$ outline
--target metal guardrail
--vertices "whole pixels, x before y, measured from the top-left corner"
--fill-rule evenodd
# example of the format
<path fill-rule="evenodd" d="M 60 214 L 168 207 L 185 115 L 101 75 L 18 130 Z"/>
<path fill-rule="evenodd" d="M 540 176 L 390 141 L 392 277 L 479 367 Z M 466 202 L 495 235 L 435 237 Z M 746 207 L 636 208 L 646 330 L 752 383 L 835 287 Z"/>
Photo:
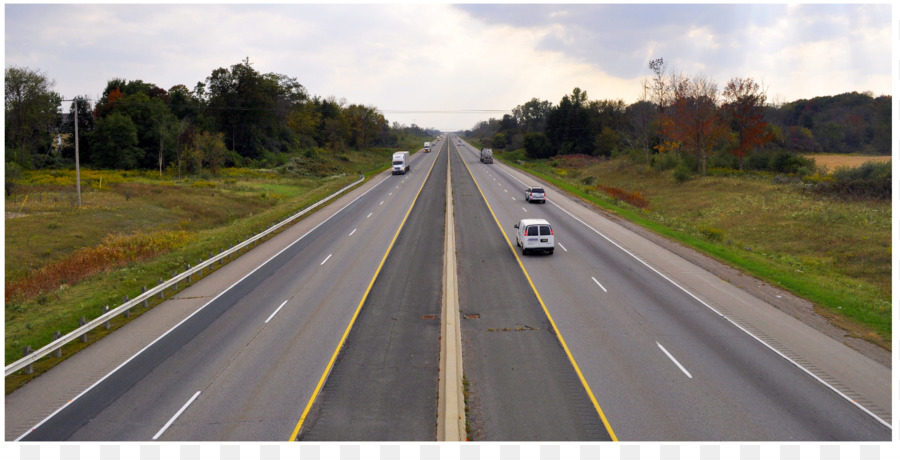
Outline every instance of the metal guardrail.
<path fill-rule="evenodd" d="M 99 327 L 114 317 L 124 313 L 156 295 L 210 266 L 217 262 L 226 258 L 259 240 L 265 237 L 303 215 L 363 182 L 366 178 L 361 175 L 360 179 L 280 222 L 272 226 L 268 229 L 232 247 L 186 271 L 151 289 L 92 320 L 41 348 L 16 361 L 5 368 L 5 378 L 28 366 L 95 328 Z"/>

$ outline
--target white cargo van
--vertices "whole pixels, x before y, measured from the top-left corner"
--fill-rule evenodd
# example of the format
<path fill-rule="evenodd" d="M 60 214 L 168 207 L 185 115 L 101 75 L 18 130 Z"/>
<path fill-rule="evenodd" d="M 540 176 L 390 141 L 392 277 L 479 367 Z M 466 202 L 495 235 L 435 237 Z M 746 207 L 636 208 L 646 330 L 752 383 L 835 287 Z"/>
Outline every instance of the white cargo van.
<path fill-rule="evenodd" d="M 549 223 L 543 219 L 522 219 L 519 223 L 514 226 L 517 230 L 516 240 L 517 246 L 522 247 L 522 254 L 524 255 L 531 251 L 545 251 L 553 255 L 555 244 L 553 230 Z"/>
<path fill-rule="evenodd" d="M 392 175 L 399 174 L 404 174 L 410 170 L 409 159 L 409 151 L 402 151 L 400 152 L 394 152 L 392 159 Z"/>

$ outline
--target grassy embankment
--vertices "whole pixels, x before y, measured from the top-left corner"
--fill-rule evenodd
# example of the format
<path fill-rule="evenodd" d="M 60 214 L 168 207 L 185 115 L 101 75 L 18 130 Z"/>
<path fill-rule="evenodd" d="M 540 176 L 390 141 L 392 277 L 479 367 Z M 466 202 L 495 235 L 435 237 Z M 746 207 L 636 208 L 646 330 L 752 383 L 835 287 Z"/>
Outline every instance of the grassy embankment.
<path fill-rule="evenodd" d="M 123 296 L 136 297 L 144 286 L 149 288 L 179 272 L 272 225 L 357 180 L 362 173 L 368 177 L 389 167 L 392 149 L 377 149 L 367 152 L 355 152 L 306 158 L 279 170 L 223 169 L 213 176 L 181 178 L 149 172 L 81 170 L 83 207 L 75 209 L 75 171 L 31 171 L 16 180 L 12 195 L 6 198 L 5 243 L 5 364 L 19 359 L 26 344 L 36 350 L 50 342 L 56 330 L 64 334 L 76 328 L 79 317 L 89 320 L 100 315 L 105 304 L 113 308 L 121 304 Z M 20 372 L 6 379 L 7 393 L 60 360 L 48 357 L 36 365 L 32 377 Z M 64 348 L 63 359 L 86 345 L 77 340 Z M 88 335 L 91 342 L 108 333 L 100 327 Z M 120 316 L 112 322 L 112 331 L 126 321 Z M 416 140 L 406 147 L 413 151 L 422 143 Z M 131 315 L 131 320 L 142 312 L 140 308 Z M 149 307 L 161 301 L 154 298 Z"/>
<path fill-rule="evenodd" d="M 604 161 L 576 158 L 535 161 L 525 158 L 522 151 L 498 154 L 504 162 L 532 174 L 604 209 L 770 282 L 813 302 L 819 312 L 852 334 L 891 350 L 891 203 L 887 201 L 847 201 L 804 192 L 802 184 L 795 182 L 782 183 L 772 175 L 754 174 L 698 177 L 679 184 L 670 171 L 657 172 L 643 165 L 632 164 L 623 158 Z"/>

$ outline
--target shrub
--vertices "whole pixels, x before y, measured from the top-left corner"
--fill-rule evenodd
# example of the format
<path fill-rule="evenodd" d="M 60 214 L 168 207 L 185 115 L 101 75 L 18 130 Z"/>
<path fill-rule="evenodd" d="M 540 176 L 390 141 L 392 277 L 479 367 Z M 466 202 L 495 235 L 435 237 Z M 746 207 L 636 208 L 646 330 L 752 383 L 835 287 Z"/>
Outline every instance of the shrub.
<path fill-rule="evenodd" d="M 664 153 L 658 154 L 651 157 L 651 162 L 655 171 L 660 172 L 676 168 L 678 165 L 678 160 L 674 154 L 670 152 L 666 152 Z"/>
<path fill-rule="evenodd" d="M 812 189 L 820 193 L 829 194 L 854 199 L 871 199 L 890 200 L 892 192 L 891 173 L 891 162 L 868 162 L 855 168 L 845 167 L 838 167 L 831 176 L 833 180 L 815 183 Z"/>
<path fill-rule="evenodd" d="M 699 229 L 701 234 L 706 238 L 712 241 L 721 241 L 724 235 L 724 231 L 720 229 L 712 227 L 708 227 L 704 226 Z"/>
<path fill-rule="evenodd" d="M 639 192 L 628 192 L 618 187 L 606 186 L 601 184 L 596 187 L 599 190 L 614 198 L 625 202 L 640 209 L 644 209 L 649 208 L 649 201 Z"/>
<path fill-rule="evenodd" d="M 683 183 L 690 179 L 692 174 L 691 170 L 685 164 L 681 164 L 674 168 L 673 174 L 673 178 L 679 183 Z"/>

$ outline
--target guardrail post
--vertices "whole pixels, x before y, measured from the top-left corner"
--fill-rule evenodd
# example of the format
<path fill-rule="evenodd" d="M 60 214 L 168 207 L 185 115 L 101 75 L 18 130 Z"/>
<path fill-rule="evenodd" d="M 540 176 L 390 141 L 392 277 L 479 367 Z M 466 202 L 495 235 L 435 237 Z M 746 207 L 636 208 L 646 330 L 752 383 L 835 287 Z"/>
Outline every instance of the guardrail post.
<path fill-rule="evenodd" d="M 23 348 L 23 358 L 26 357 L 32 353 L 32 349 L 30 345 L 28 345 Z M 33 373 L 33 366 L 32 364 L 28 364 L 25 368 L 25 373 L 29 375 Z"/>
<path fill-rule="evenodd" d="M 198 273 L 202 278 L 203 274 L 204 267 L 201 267 Z M 203 260 L 204 259 L 200 258 L 198 260 L 198 266 L 202 265 Z"/>
<path fill-rule="evenodd" d="M 82 316 L 78 321 L 78 325 L 79 327 L 84 326 L 86 322 L 85 317 Z M 82 343 L 86 343 L 87 341 L 87 333 L 85 333 L 80 336 L 80 339 Z"/>
<path fill-rule="evenodd" d="M 130 308 L 129 308 L 124 311 L 123 315 L 125 318 L 129 318 L 130 316 Z M 128 302 L 129 300 L 129 298 L 126 294 L 123 298 L 123 304 Z"/>
<path fill-rule="evenodd" d="M 164 298 L 164 290 L 161 290 L 158 295 L 159 295 L 159 298 L 162 299 Z M 162 284 L 163 284 L 163 280 L 160 277 L 158 280 L 158 286 Z"/>
<path fill-rule="evenodd" d="M 61 350 L 62 346 L 58 346 L 53 352 L 53 356 L 57 358 L 61 358 L 62 351 Z M 52 341 L 55 341 L 61 337 L 61 335 L 60 331 L 55 331 L 57 332 L 54 332 Z"/>
<path fill-rule="evenodd" d="M 148 308 L 148 300 L 145 298 L 142 302 L 142 305 L 144 309 Z M 141 290 L 141 295 L 145 294 L 147 290 L 146 286 L 143 286 Z"/>
<path fill-rule="evenodd" d="M 176 281 L 173 285 L 173 289 L 177 292 L 178 290 L 178 282 Z M 173 277 L 174 279 L 177 275 L 177 271 L 173 271 L 172 279 Z"/>
<path fill-rule="evenodd" d="M 104 327 L 106 330 L 110 330 L 111 327 L 110 322 L 109 320 L 108 320 L 104 322 Z M 103 308 L 103 314 L 105 314 L 109 311 L 109 307 L 108 305 Z"/>
<path fill-rule="evenodd" d="M 192 275 L 189 273 L 188 274 L 187 279 L 188 283 L 191 283 L 192 281 Z M 187 272 L 190 272 L 191 267 L 190 264 L 187 264 L 186 270 Z"/>

